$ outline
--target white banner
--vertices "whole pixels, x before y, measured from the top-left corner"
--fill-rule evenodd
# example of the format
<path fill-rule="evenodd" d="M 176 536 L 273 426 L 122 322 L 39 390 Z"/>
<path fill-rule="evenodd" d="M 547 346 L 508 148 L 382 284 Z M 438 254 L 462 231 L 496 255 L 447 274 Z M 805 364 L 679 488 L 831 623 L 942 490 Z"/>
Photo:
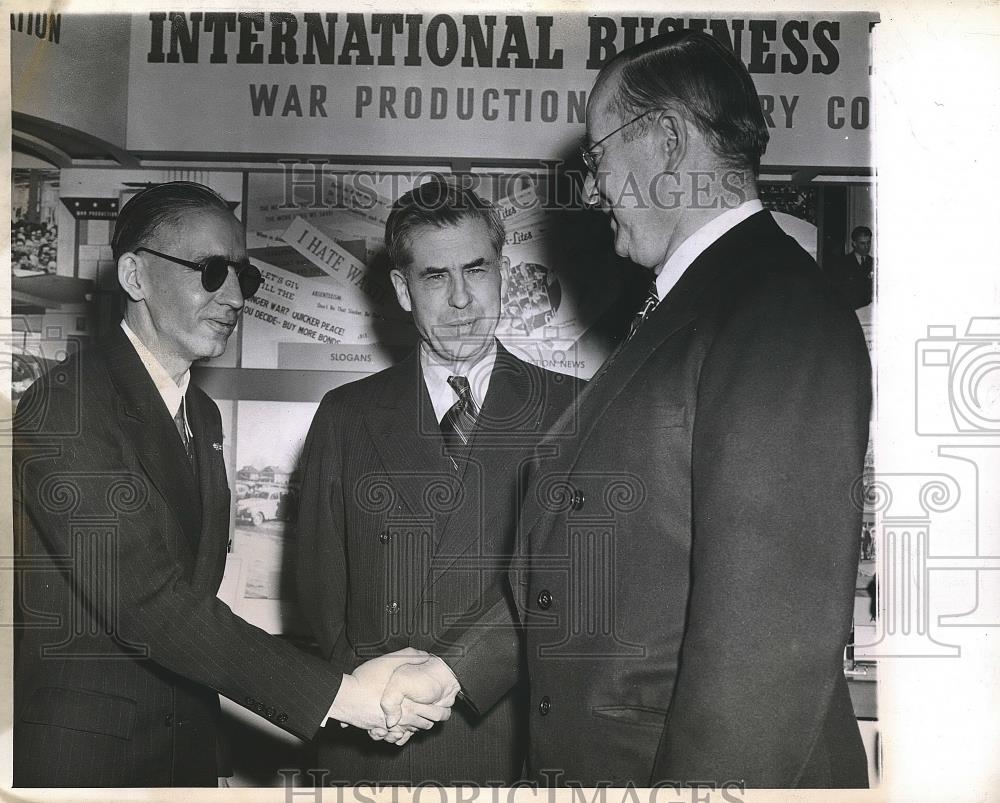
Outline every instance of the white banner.
<path fill-rule="evenodd" d="M 133 17 L 129 67 L 128 148 L 140 152 L 324 155 L 534 160 L 571 158 L 584 129 L 586 100 L 599 67 L 621 49 L 656 34 L 685 26 L 705 29 L 739 54 L 753 75 L 771 134 L 766 165 L 870 167 L 870 26 L 879 19 L 874 13 L 710 16 L 527 14 L 188 13 L 162 11 Z"/>

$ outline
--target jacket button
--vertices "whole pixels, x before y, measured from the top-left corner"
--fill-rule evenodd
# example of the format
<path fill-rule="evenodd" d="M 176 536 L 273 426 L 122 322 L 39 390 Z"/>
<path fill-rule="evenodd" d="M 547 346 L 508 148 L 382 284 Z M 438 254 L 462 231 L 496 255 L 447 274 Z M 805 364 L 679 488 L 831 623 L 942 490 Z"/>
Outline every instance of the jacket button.
<path fill-rule="evenodd" d="M 579 490 L 575 490 L 571 498 L 571 506 L 573 510 L 578 511 L 582 508 L 585 502 L 586 498 L 583 492 Z"/>
<path fill-rule="evenodd" d="M 379 538 L 380 542 L 384 544 L 389 542 L 391 538 L 391 535 L 388 531 L 384 531 L 379 534 Z"/>
<path fill-rule="evenodd" d="M 277 715 L 276 720 L 277 723 L 282 724 L 288 720 L 288 716 L 287 713 L 282 712 Z"/>
<path fill-rule="evenodd" d="M 537 596 L 537 602 L 539 609 L 546 610 L 551 607 L 553 600 L 552 594 L 547 590 L 541 590 Z"/>
<path fill-rule="evenodd" d="M 391 601 L 385 605 L 385 609 L 388 614 L 394 615 L 398 613 L 400 607 L 397 601 Z"/>
<path fill-rule="evenodd" d="M 167 727 L 172 727 L 173 723 L 173 713 L 167 713 L 164 718 L 164 725 Z"/>
<path fill-rule="evenodd" d="M 540 716 L 546 716 L 550 712 L 551 706 L 551 702 L 549 696 L 543 696 L 540 700 L 538 705 L 538 709 Z"/>
<path fill-rule="evenodd" d="M 265 711 L 265 717 L 269 720 L 274 718 L 276 712 L 274 708 L 269 706 Z"/>

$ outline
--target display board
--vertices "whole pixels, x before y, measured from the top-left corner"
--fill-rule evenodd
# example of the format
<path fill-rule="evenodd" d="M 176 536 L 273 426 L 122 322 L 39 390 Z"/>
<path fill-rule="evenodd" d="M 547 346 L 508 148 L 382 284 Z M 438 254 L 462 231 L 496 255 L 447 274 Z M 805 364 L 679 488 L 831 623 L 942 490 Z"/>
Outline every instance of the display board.
<path fill-rule="evenodd" d="M 132 17 L 127 136 L 127 149 L 142 153 L 349 154 L 354 157 L 532 161 L 570 158 L 584 129 L 586 100 L 598 69 L 618 51 L 652 35 L 685 26 L 706 30 L 740 55 L 754 77 L 771 134 L 766 164 L 854 168 L 871 166 L 870 29 L 879 17 L 872 13 L 702 15 L 675 13 L 658 15 L 514 14 L 203 13 L 163 11 Z"/>
<path fill-rule="evenodd" d="M 58 240 L 56 273 L 43 273 L 51 282 L 73 277 L 88 283 L 94 313 L 109 318 L 102 327 L 117 324 L 117 299 L 117 277 L 110 251 L 111 222 L 122 205 L 144 186 L 176 179 L 200 181 L 221 193 L 246 224 L 248 253 L 266 277 L 260 292 L 248 302 L 240 325 L 222 356 L 200 365 L 195 381 L 213 381 L 210 391 L 221 407 L 225 433 L 224 452 L 233 498 L 230 538 L 233 569 L 225 592 L 239 615 L 272 632 L 305 633 L 295 603 L 293 567 L 301 448 L 318 401 L 325 391 L 390 366 L 416 345 L 416 331 L 391 289 L 382 239 L 392 199 L 432 176 L 423 168 L 313 168 L 301 165 L 286 169 L 155 170 L 67 169 L 24 178 L 17 197 L 27 212 L 32 177 Z M 630 266 L 615 255 L 602 213 L 582 208 L 573 179 L 556 173 L 493 170 L 455 177 L 499 207 L 506 228 L 504 282 L 498 338 L 524 359 L 554 371 L 589 379 L 612 350 L 619 328 L 605 325 L 608 308 L 622 298 Z M 815 253 L 816 189 L 766 185 L 761 195 L 785 229 Z M 35 330 L 50 332 L 58 314 L 50 311 L 38 321 Z"/>

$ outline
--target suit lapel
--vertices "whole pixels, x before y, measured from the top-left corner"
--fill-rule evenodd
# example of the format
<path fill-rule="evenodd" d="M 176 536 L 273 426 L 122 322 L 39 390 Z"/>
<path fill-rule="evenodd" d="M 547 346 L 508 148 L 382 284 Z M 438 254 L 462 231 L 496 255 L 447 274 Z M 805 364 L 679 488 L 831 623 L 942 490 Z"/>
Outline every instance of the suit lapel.
<path fill-rule="evenodd" d="M 153 382 L 134 349 L 122 331 L 117 328 L 104 348 L 110 375 L 120 398 L 119 416 L 123 432 L 134 450 L 145 473 L 163 498 L 190 542 L 196 544 L 200 534 L 200 510 L 189 501 L 199 497 L 199 491 L 173 420 Z"/>
<path fill-rule="evenodd" d="M 484 475 L 507 471 L 531 448 L 526 441 L 523 449 L 512 448 L 510 429 L 528 436 L 540 426 L 541 397 L 536 405 L 528 403 L 545 388 L 533 388 L 523 364 L 498 344 L 498 353 L 476 431 L 470 444 L 471 459 L 459 462 L 459 472 L 454 471 L 444 453 L 444 445 L 420 369 L 418 351 L 383 373 L 383 382 L 376 392 L 378 401 L 366 417 L 365 424 L 388 477 L 412 516 L 432 524 L 436 536 L 434 570 L 427 579 L 431 583 L 480 538 L 482 526 L 488 526 L 488 517 L 477 500 L 468 497 L 478 489 L 463 488 L 466 500 L 463 508 L 474 510 L 477 518 L 474 522 L 450 510 L 436 515 L 427 500 L 428 483 L 438 478 L 461 483 L 463 477 L 478 484 L 489 480 Z M 481 467 L 479 477 L 467 466 L 472 459 Z"/>
<path fill-rule="evenodd" d="M 770 240 L 781 233 L 769 212 L 763 211 L 755 214 L 740 223 L 712 244 L 691 264 L 668 294 L 640 326 L 633 338 L 613 353 L 585 388 L 580 397 L 579 433 L 570 442 L 576 447 L 566 451 L 568 427 L 574 420 L 565 412 L 551 432 L 553 440 L 562 436 L 560 445 L 568 460 L 561 465 L 561 471 L 568 475 L 573 470 L 582 447 L 602 420 L 608 408 L 620 395 L 653 354 L 673 337 L 696 323 L 706 295 L 716 296 L 727 287 L 726 273 L 746 265 L 763 241 Z M 544 514 L 537 506 L 526 507 L 522 532 L 529 533 Z M 545 450 L 548 438 L 539 445 L 539 450 Z"/>
<path fill-rule="evenodd" d="M 221 427 L 213 425 L 217 417 L 206 407 L 212 403 L 205 395 L 191 386 L 186 396 L 198 470 L 197 474 L 200 493 L 197 502 L 201 523 L 201 533 L 198 545 L 198 554 L 193 582 L 214 589 L 218 588 L 225 566 L 225 557 L 228 545 L 229 522 L 228 489 L 221 449 L 223 439 Z"/>
<path fill-rule="evenodd" d="M 494 479 L 515 468 L 517 460 L 530 453 L 528 443 L 519 449 L 516 444 L 518 436 L 536 432 L 540 424 L 544 388 L 533 388 L 525 366 L 498 343 L 496 359 L 477 428 L 470 444 L 470 461 L 479 466 L 479 475 L 469 479 L 482 485 L 483 494 L 465 484 L 465 494 L 480 496 L 470 507 L 477 518 L 474 522 L 463 516 L 459 526 L 451 527 L 454 511 L 441 520 L 442 537 L 436 548 L 435 574 L 430 583 L 441 576 L 458 558 L 466 554 L 481 537 L 483 527 L 497 525 L 490 514 L 490 492 L 501 487 Z M 463 477 L 469 473 L 466 467 Z"/>
<path fill-rule="evenodd" d="M 383 373 L 381 385 L 376 392 L 377 398 L 364 423 L 379 455 L 387 476 L 411 514 L 418 520 L 428 521 L 434 516 L 424 495 L 427 484 L 434 476 L 446 474 L 457 479 L 444 455 L 444 444 L 420 370 L 418 354 L 415 350 L 403 361 Z"/>

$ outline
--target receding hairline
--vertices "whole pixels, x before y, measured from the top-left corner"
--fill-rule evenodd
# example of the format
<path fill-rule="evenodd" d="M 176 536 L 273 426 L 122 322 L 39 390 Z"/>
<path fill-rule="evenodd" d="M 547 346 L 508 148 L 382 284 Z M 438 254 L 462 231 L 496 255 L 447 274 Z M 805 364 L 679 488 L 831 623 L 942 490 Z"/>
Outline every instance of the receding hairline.
<path fill-rule="evenodd" d="M 185 227 L 194 218 L 203 217 L 213 217 L 243 229 L 242 221 L 229 210 L 209 205 L 204 205 L 178 209 L 173 212 L 153 229 L 147 242 L 160 238 L 164 231 L 168 231 L 168 237 L 174 239 L 179 235 L 183 235 Z"/>
<path fill-rule="evenodd" d="M 592 109 L 596 112 L 607 114 L 613 113 L 622 116 L 624 108 L 620 93 L 622 73 L 625 63 L 620 56 L 608 62 L 600 71 L 590 94 L 587 108 L 588 112 Z M 605 93 L 599 109 L 595 104 L 595 99 L 600 93 Z"/>

